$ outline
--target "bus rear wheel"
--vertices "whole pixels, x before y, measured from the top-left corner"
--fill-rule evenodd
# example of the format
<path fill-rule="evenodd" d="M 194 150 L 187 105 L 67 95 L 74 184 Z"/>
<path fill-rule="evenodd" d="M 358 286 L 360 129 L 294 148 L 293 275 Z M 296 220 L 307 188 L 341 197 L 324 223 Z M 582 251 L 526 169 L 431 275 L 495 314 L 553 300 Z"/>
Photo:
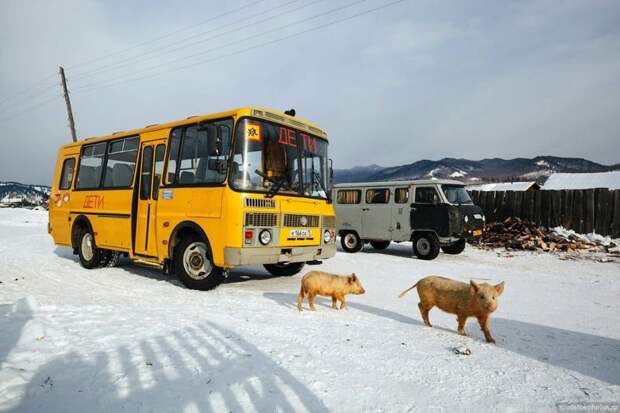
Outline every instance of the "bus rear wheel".
<path fill-rule="evenodd" d="M 218 267 L 213 264 L 209 247 L 199 236 L 191 236 L 180 242 L 175 249 L 174 265 L 175 273 L 181 282 L 188 288 L 198 290 L 210 290 L 216 288 L 224 279 L 224 273 L 222 268 Z"/>
<path fill-rule="evenodd" d="M 80 233 L 78 247 L 78 253 L 80 262 L 83 267 L 87 269 L 93 269 L 99 267 L 105 255 L 104 251 L 96 247 L 94 236 L 90 230 L 85 229 Z"/>
<path fill-rule="evenodd" d="M 447 254 L 455 255 L 459 254 L 463 252 L 466 246 L 466 240 L 464 239 L 460 239 L 460 240 L 454 243 L 449 245 L 445 245 L 441 247 L 442 251 Z"/>
<path fill-rule="evenodd" d="M 370 241 L 371 246 L 376 249 L 379 250 L 383 250 L 387 248 L 390 244 L 390 241 Z"/>
<path fill-rule="evenodd" d="M 292 276 L 300 272 L 303 267 L 304 267 L 305 263 L 302 262 L 298 263 L 292 263 L 270 264 L 265 264 L 264 267 L 269 273 L 275 276 Z"/>

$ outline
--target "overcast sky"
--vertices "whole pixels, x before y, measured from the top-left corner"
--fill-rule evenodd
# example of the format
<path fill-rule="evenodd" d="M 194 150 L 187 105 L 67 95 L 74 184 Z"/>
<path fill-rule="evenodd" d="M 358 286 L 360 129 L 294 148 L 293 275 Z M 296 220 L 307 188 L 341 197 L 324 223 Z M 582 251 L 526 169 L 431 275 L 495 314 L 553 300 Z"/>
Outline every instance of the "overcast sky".
<path fill-rule="evenodd" d="M 394 0 L 205 1 L 0 0 L 0 179 L 49 185 L 58 146 L 71 140 L 56 71 L 61 63 L 67 70 L 78 135 L 82 138 L 253 104 L 284 110 L 290 108 L 326 129 L 331 137 L 330 153 L 336 168 L 373 164 L 387 166 L 445 157 L 481 158 L 547 155 L 583 157 L 606 164 L 620 162 L 620 1 L 427 1 L 407 0 L 359 17 L 267 45 L 261 44 L 386 5 Z"/>

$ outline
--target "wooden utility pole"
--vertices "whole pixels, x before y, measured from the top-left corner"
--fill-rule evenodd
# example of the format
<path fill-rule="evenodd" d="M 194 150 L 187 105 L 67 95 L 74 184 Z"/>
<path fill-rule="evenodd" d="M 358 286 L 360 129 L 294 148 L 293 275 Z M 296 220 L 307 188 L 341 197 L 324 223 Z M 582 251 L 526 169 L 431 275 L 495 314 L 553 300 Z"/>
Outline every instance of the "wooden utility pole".
<path fill-rule="evenodd" d="M 64 69 L 62 66 L 59 66 L 62 84 L 68 115 L 69 125 L 71 130 L 73 141 L 77 143 L 77 138 L 72 110 L 71 104 L 68 91 L 67 86 Z"/>

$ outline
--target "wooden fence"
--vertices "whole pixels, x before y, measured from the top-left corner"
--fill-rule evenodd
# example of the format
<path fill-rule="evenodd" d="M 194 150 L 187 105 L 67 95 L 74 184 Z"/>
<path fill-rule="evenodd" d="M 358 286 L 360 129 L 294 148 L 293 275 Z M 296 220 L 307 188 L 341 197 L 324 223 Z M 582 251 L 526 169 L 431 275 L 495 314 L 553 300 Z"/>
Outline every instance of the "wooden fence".
<path fill-rule="evenodd" d="M 609 190 L 605 188 L 582 190 L 543 190 L 532 192 L 510 191 L 469 191 L 473 201 L 484 210 L 487 222 L 502 220 L 508 217 L 520 217 L 542 226 L 549 227 L 562 226 L 568 229 L 572 229 L 579 233 L 588 233 L 595 232 L 602 235 L 609 235 L 615 238 L 620 238 L 620 190 Z"/>

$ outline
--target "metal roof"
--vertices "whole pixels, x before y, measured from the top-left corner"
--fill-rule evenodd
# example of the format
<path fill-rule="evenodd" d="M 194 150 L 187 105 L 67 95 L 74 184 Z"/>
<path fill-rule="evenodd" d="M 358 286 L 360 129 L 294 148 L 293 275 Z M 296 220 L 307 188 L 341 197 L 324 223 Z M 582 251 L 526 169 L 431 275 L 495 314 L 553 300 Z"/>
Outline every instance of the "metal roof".
<path fill-rule="evenodd" d="M 333 187 L 338 188 L 357 187 L 400 186 L 419 185 L 438 184 L 455 185 L 464 186 L 464 183 L 456 180 L 442 179 L 428 179 L 424 180 L 409 180 L 393 181 L 371 182 L 367 182 L 345 183 L 334 184 Z"/>
<path fill-rule="evenodd" d="M 610 171 L 612 172 L 594 173 L 558 173 L 552 174 L 541 188 L 543 190 L 558 190 L 606 188 L 611 190 L 620 189 L 620 171 Z"/>

